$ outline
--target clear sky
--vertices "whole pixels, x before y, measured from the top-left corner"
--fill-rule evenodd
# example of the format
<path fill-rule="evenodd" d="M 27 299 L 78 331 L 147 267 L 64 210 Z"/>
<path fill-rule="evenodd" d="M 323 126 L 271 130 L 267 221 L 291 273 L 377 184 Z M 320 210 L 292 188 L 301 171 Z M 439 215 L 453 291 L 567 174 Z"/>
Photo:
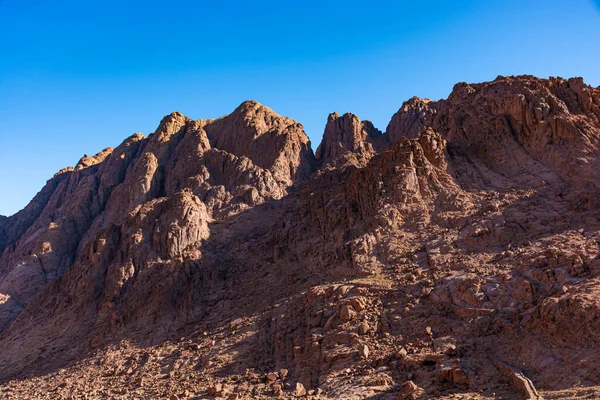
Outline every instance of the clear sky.
<path fill-rule="evenodd" d="M 133 132 L 151 133 L 164 115 L 177 110 L 192 118 L 214 118 L 229 113 L 245 99 L 254 99 L 302 123 L 316 149 L 329 112 L 353 112 L 363 119 L 371 119 L 382 131 L 403 101 L 414 95 L 436 99 L 447 97 L 456 81 L 478 82 L 494 79 L 497 75 L 532 74 L 539 76 L 582 76 L 590 85 L 600 86 L 600 8 L 597 0 L 569 0 L 335 1 L 257 1 L 0 0 L 0 214 L 9 215 L 24 207 L 54 173 L 65 166 L 74 165 L 84 153 L 93 154 L 109 146 L 116 146 Z"/>

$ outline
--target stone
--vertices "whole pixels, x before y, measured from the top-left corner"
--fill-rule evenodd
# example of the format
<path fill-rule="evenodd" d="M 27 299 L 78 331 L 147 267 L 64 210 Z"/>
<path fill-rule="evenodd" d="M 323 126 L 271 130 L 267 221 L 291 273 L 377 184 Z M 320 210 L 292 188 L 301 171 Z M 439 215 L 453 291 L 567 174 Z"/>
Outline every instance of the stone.
<path fill-rule="evenodd" d="M 297 383 L 296 383 L 294 391 L 294 396 L 299 397 L 305 396 L 307 395 L 307 391 L 303 384 L 299 382 Z"/>
<path fill-rule="evenodd" d="M 402 359 L 407 356 L 408 352 L 407 351 L 404 347 L 401 347 L 394 355 L 394 357 L 397 359 Z"/>
<path fill-rule="evenodd" d="M 405 381 L 401 386 L 401 390 L 402 394 L 407 395 L 412 394 L 418 390 L 418 387 L 413 381 L 409 380 L 410 381 Z"/>
<path fill-rule="evenodd" d="M 218 394 L 222 391 L 222 384 L 215 384 L 217 385 L 210 386 L 207 390 L 208 395 L 210 396 L 214 396 Z"/>
<path fill-rule="evenodd" d="M 281 396 L 283 393 L 283 388 L 281 384 L 279 383 L 274 383 L 271 388 L 274 395 L 279 396 Z"/>
<path fill-rule="evenodd" d="M 468 384 L 468 375 L 463 371 L 459 365 L 443 364 L 438 368 L 438 378 L 443 382 L 447 382 L 461 385 L 464 384 Z"/>
<path fill-rule="evenodd" d="M 369 356 L 370 351 L 368 346 L 365 344 L 361 344 L 358 349 L 359 355 L 362 358 L 367 359 Z"/>
<path fill-rule="evenodd" d="M 347 322 L 351 320 L 356 316 L 356 312 L 352 306 L 350 305 L 344 305 L 340 308 L 340 312 L 339 317 L 342 322 Z"/>
<path fill-rule="evenodd" d="M 267 382 L 272 382 L 277 380 L 278 378 L 278 377 L 277 373 L 270 373 L 266 375 L 266 378 Z"/>
<path fill-rule="evenodd" d="M 366 335 L 369 331 L 370 328 L 368 323 L 366 322 L 361 322 L 358 327 L 358 333 L 361 335 Z"/>

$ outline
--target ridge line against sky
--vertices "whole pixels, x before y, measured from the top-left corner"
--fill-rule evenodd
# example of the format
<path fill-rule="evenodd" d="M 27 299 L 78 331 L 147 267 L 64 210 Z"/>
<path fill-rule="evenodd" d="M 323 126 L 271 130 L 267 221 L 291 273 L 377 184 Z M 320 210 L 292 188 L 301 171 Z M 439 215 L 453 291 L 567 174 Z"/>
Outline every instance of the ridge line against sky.
<path fill-rule="evenodd" d="M 329 112 L 352 112 L 383 130 L 402 102 L 415 95 L 436 100 L 447 97 L 455 83 L 490 81 L 498 75 L 530 74 L 545 78 L 552 76 L 582 76 L 587 84 L 600 86 L 600 1 L 524 1 L 508 0 L 470 1 L 432 1 L 425 4 L 385 1 L 367 5 L 355 1 L 307 2 L 298 5 L 275 2 L 239 2 L 206 5 L 189 1 L 77 1 L 5 0 L 0 1 L 0 127 L 0 215 L 10 215 L 24 207 L 54 173 L 66 166 L 75 164 L 80 157 L 117 145 L 134 132 L 151 133 L 164 115 L 176 110 L 193 119 L 215 118 L 232 112 L 242 101 L 252 99 L 302 123 L 316 150 Z"/>

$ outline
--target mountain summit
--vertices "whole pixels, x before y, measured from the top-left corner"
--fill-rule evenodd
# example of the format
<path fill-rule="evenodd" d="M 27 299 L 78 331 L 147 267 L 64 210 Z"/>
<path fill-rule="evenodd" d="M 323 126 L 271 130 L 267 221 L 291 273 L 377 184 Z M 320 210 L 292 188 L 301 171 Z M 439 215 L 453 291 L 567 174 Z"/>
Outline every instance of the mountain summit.
<path fill-rule="evenodd" d="M 408 99 L 393 116 L 384 133 L 353 114 L 330 113 L 315 156 L 301 124 L 254 101 L 245 101 L 229 115 L 213 120 L 193 120 L 177 112 L 166 115 L 151 135 L 134 134 L 114 149 L 109 148 L 57 173 L 21 212 L 0 219 L 0 392 L 8 398 L 227 398 L 291 397 L 411 399 L 454 398 L 569 398 L 600 397 L 600 88 L 587 87 L 581 78 L 568 79 L 515 76 L 478 84 L 458 83 L 446 100 Z"/>

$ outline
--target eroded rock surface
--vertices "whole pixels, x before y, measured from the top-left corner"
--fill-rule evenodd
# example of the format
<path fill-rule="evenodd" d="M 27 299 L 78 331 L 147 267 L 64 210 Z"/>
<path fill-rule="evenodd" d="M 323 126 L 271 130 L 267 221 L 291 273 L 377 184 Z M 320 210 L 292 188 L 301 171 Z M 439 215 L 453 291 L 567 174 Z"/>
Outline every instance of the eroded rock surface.
<path fill-rule="evenodd" d="M 89 398 L 249 398 L 310 396 L 325 398 L 439 399 L 462 398 L 521 398 L 525 392 L 556 399 L 600 397 L 600 216 L 599 211 L 600 89 L 586 86 L 581 79 L 519 77 L 502 77 L 484 84 L 457 84 L 447 100 L 408 99 L 393 117 L 384 134 L 353 114 L 330 114 L 315 158 L 300 124 L 252 101 L 245 102 L 231 114 L 216 120 L 192 120 L 176 112 L 166 116 L 148 138 L 138 134 L 55 175 L 23 211 L 0 221 L 0 389 L 10 398 L 65 398 L 87 394 Z"/>

